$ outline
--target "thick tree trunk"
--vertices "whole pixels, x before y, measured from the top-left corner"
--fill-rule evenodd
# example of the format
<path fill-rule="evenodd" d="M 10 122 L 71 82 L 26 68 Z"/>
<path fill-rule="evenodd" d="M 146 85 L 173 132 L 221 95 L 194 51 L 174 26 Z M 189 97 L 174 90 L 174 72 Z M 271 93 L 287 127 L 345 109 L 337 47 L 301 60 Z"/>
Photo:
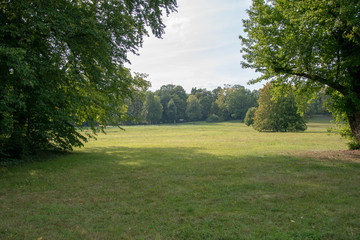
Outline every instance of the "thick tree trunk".
<path fill-rule="evenodd" d="M 353 113 L 349 114 L 347 114 L 351 130 L 358 143 L 358 144 L 360 148 L 360 112 L 359 110 L 355 110 Z"/>
<path fill-rule="evenodd" d="M 5 150 L 8 153 L 10 158 L 20 159 L 24 151 L 24 146 L 25 126 L 25 121 L 26 123 L 25 117 L 22 111 L 16 111 L 13 115 L 13 121 L 14 119 L 13 125 L 13 129 L 11 134 L 9 138 L 6 143 Z"/>

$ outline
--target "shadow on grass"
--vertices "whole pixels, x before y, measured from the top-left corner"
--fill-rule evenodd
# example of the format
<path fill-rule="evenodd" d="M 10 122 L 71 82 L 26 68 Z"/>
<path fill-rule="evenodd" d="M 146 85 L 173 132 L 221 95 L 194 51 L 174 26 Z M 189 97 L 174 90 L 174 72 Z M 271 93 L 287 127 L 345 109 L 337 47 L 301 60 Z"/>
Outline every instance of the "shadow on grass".
<path fill-rule="evenodd" d="M 153 148 L 97 147 L 58 157 L 52 161 L 31 164 L 11 169 L 0 178 L 0 206 L 5 206 L 4 218 L 0 219 L 0 238 L 20 238 L 25 235 L 29 239 L 36 239 L 40 237 L 47 239 L 228 239 L 357 239 L 351 236 L 360 236 L 360 224 L 357 220 L 360 209 L 359 181 L 360 169 L 345 162 L 319 161 L 307 158 L 273 155 L 258 156 L 254 155 L 235 156 L 209 154 L 200 148 Z"/>
<path fill-rule="evenodd" d="M 211 172 L 217 172 L 216 167 L 231 165 L 241 166 L 247 169 L 252 168 L 262 168 L 259 173 L 268 171 L 268 169 L 286 169 L 288 170 L 297 167 L 301 170 L 305 168 L 315 169 L 319 170 L 340 171 L 345 168 L 358 168 L 360 164 L 331 159 L 328 161 L 316 160 L 316 156 L 298 156 L 270 154 L 266 155 L 242 155 L 236 156 L 223 154 L 217 155 L 206 153 L 204 149 L 195 147 L 190 147 L 183 148 L 175 147 L 141 148 L 117 147 L 93 147 L 88 150 L 79 150 L 74 152 L 68 153 L 55 154 L 50 156 L 44 157 L 44 161 L 34 162 L 20 166 L 11 167 L 7 169 L 3 169 L 3 173 L 8 170 L 17 171 L 23 169 L 35 169 L 39 168 L 56 170 L 58 167 L 62 170 L 69 170 L 73 168 L 81 167 L 85 168 L 94 167 L 111 170 L 113 166 L 121 166 L 125 168 L 148 167 L 193 167 L 207 170 Z"/>

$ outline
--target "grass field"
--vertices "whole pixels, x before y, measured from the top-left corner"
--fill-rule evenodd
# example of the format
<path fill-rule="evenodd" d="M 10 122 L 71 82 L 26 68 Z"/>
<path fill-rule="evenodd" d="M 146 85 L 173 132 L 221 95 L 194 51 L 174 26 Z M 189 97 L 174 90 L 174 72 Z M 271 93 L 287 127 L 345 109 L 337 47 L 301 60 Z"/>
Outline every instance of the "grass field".
<path fill-rule="evenodd" d="M 311 120 L 305 133 L 259 133 L 241 123 L 231 122 L 209 124 L 205 123 L 153 126 L 137 126 L 125 127 L 126 131 L 111 127 L 106 135 L 99 135 L 98 140 L 87 143 L 85 148 L 77 150 L 73 153 L 49 157 L 43 161 L 15 167 L 0 169 L 0 239 L 218 239 L 360 239 L 360 161 L 308 157 L 328 151 L 345 150 L 347 145 L 338 135 L 328 134 L 326 128 L 331 126 L 327 119 L 320 118 Z"/>

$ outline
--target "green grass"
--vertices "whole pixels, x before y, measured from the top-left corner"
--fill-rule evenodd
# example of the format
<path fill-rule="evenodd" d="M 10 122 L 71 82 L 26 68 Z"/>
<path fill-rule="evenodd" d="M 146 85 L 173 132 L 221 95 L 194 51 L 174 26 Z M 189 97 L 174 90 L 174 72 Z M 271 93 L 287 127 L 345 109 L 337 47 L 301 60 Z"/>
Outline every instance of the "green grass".
<path fill-rule="evenodd" d="M 309 122 L 307 131 L 303 133 L 259 133 L 241 123 L 233 122 L 211 124 L 203 123 L 174 125 L 125 127 L 126 132 L 112 127 L 106 135 L 100 135 L 97 141 L 90 141 L 85 147 L 70 154 L 60 155 L 50 160 L 0 170 L 0 239 L 192 239 L 360 239 L 360 163 L 339 160 L 313 159 L 300 156 L 298 152 L 311 151 L 346 150 L 346 143 L 338 135 L 328 134 L 325 129 L 331 125 L 325 120 Z"/>

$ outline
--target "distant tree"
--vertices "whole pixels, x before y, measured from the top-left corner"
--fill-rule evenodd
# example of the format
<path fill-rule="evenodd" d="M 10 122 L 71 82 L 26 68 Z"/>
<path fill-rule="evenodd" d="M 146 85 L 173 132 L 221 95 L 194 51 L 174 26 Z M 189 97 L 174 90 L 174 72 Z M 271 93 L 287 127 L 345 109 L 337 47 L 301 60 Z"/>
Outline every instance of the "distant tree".
<path fill-rule="evenodd" d="M 298 113 L 298 109 L 295 101 L 295 97 L 290 87 L 287 92 L 282 95 L 275 97 L 271 94 L 271 89 L 272 85 L 268 82 L 260 92 L 259 100 L 258 101 L 259 105 L 255 113 L 254 122 L 253 126 L 256 130 L 261 131 L 274 131 L 278 132 L 297 131 L 302 131 L 306 130 L 306 126 L 304 118 Z"/>
<path fill-rule="evenodd" d="M 213 93 L 213 92 L 203 89 L 192 88 L 191 93 L 191 94 L 196 96 L 199 100 L 201 105 L 202 119 L 203 120 L 204 120 L 210 115 L 212 103 L 217 99 Z"/>
<path fill-rule="evenodd" d="M 212 114 L 218 115 L 220 110 L 218 105 L 216 101 L 214 102 L 213 102 L 211 106 L 210 115 L 214 115 Z"/>
<path fill-rule="evenodd" d="M 187 118 L 191 121 L 196 121 L 200 120 L 202 116 L 201 112 L 201 108 L 200 101 L 194 95 L 190 95 L 187 100 L 187 105 L 186 112 Z"/>
<path fill-rule="evenodd" d="M 177 113 L 178 119 L 185 119 L 186 115 L 185 110 L 186 112 L 186 101 L 188 97 L 188 94 L 187 94 L 182 86 L 176 85 L 172 93 L 172 96 L 177 109 Z"/>
<path fill-rule="evenodd" d="M 231 112 L 230 114 L 229 109 L 227 106 L 227 98 L 232 89 L 228 88 L 223 88 L 225 89 L 221 89 L 219 93 L 217 94 L 217 98 L 215 102 L 217 104 L 212 107 L 218 111 L 214 113 L 219 116 L 222 119 L 226 121 L 229 120 L 231 120 Z"/>
<path fill-rule="evenodd" d="M 131 125 L 131 124 L 135 124 L 141 122 L 143 116 L 142 115 L 143 106 L 144 100 L 142 96 L 135 96 L 133 99 L 129 99 L 127 102 L 127 110 L 126 114 L 128 115 L 128 120 L 127 118 L 126 124 Z"/>
<path fill-rule="evenodd" d="M 249 19 L 243 21 L 246 36 L 240 37 L 243 45 L 244 61 L 241 66 L 251 68 L 263 74 L 255 82 L 264 80 L 275 81 L 286 84 L 290 83 L 296 86 L 296 95 L 300 98 L 312 98 L 322 89 L 326 90 L 326 95 L 330 97 L 328 108 L 338 119 L 346 123 L 350 134 L 356 144 L 352 146 L 360 149 L 360 20 L 359 13 L 360 1 L 348 0 L 317 1 L 299 0 L 293 1 L 275 0 L 271 1 L 253 0 L 252 5 L 248 11 Z"/>
<path fill-rule="evenodd" d="M 204 120 L 210 115 L 212 102 L 213 102 L 211 97 L 207 96 L 201 96 L 198 98 L 201 106 L 202 118 L 202 120 Z"/>
<path fill-rule="evenodd" d="M 146 96 L 146 93 L 151 84 L 150 85 L 149 81 L 147 85 L 137 89 L 134 93 L 132 98 L 128 98 L 126 101 L 127 109 L 126 113 L 127 117 L 126 124 L 128 125 L 141 123 L 143 119 L 143 107 Z M 140 77 L 144 79 L 149 75 L 146 74 L 136 74 L 135 78 L 139 78 Z"/>
<path fill-rule="evenodd" d="M 215 100 L 217 99 L 219 94 L 222 90 L 222 88 L 220 87 L 218 87 L 212 90 L 213 96 Z"/>
<path fill-rule="evenodd" d="M 246 125 L 248 126 L 253 125 L 254 121 L 255 113 L 257 109 L 256 107 L 253 107 L 249 108 L 244 119 L 245 126 Z"/>
<path fill-rule="evenodd" d="M 184 119 L 186 115 L 185 113 L 186 109 L 186 105 L 187 95 L 184 89 L 180 86 L 176 86 L 172 84 L 167 84 L 169 85 L 163 85 L 160 89 L 155 92 L 160 98 L 161 103 L 163 107 L 163 116 L 162 118 L 163 122 L 171 122 L 174 120 L 169 119 L 167 109 L 168 111 L 167 104 L 169 103 L 170 99 L 174 99 L 173 100 L 177 109 L 177 118 L 176 120 L 180 119 Z"/>
<path fill-rule="evenodd" d="M 159 123 L 162 117 L 163 108 L 160 102 L 160 98 L 153 93 L 148 91 L 144 105 L 143 112 L 144 119 L 150 124 L 154 124 Z"/>
<path fill-rule="evenodd" d="M 257 92 L 251 92 L 250 90 L 246 89 L 242 86 L 238 85 L 231 86 L 227 85 L 218 92 L 216 103 L 219 109 L 218 110 L 217 115 L 225 120 L 238 119 L 243 120 L 248 109 L 252 107 L 257 106 Z"/>
<path fill-rule="evenodd" d="M 173 99 L 170 99 L 170 100 L 167 105 L 167 110 L 168 120 L 174 122 L 176 122 L 178 119 L 177 112 L 177 108 L 175 104 Z"/>
<path fill-rule="evenodd" d="M 162 87 L 154 93 L 158 96 L 159 96 L 161 104 L 163 109 L 162 118 L 162 122 L 168 122 L 167 111 L 167 105 L 171 98 L 172 97 L 170 91 L 169 91 L 167 86 L 162 86 Z"/>
<path fill-rule="evenodd" d="M 244 87 L 239 85 L 235 85 L 229 93 L 226 100 L 226 106 L 233 119 L 236 119 L 243 120 L 249 108 L 257 106 L 257 98 L 256 94 L 254 94 L 249 90 Z"/>
<path fill-rule="evenodd" d="M 215 114 L 211 114 L 206 120 L 208 122 L 219 122 L 223 121 L 220 117 Z"/>
<path fill-rule="evenodd" d="M 324 91 L 320 91 L 317 95 L 317 97 L 311 101 L 306 112 L 307 115 L 312 116 L 310 115 L 323 114 L 330 114 L 326 107 L 326 103 L 330 100 L 330 97 L 325 95 L 325 93 Z"/>
<path fill-rule="evenodd" d="M 197 89 L 196 87 L 193 87 L 190 92 L 190 95 L 196 95 L 197 92 L 201 92 L 201 89 Z"/>
<path fill-rule="evenodd" d="M 173 95 L 173 97 L 172 98 L 175 104 L 177 111 L 177 116 L 176 120 L 178 121 L 180 119 L 185 119 L 186 117 L 186 112 L 185 114 L 186 108 L 186 102 L 187 96 L 184 100 L 184 98 L 181 98 L 177 95 Z"/>

